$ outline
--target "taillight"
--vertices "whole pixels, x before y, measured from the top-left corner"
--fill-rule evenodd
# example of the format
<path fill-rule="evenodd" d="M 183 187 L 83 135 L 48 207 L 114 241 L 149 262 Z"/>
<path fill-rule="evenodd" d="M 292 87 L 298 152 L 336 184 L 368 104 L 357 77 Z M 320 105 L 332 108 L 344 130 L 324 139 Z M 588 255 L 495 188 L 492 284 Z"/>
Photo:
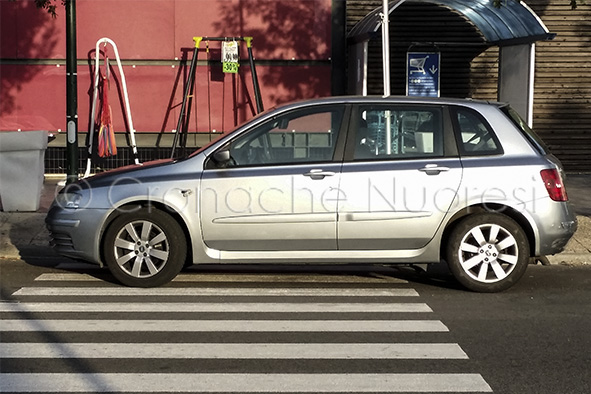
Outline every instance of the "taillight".
<path fill-rule="evenodd" d="M 565 187 L 562 181 L 561 175 L 557 169 L 546 169 L 541 171 L 541 176 L 545 186 L 550 198 L 555 201 L 567 201 L 568 199 Z"/>

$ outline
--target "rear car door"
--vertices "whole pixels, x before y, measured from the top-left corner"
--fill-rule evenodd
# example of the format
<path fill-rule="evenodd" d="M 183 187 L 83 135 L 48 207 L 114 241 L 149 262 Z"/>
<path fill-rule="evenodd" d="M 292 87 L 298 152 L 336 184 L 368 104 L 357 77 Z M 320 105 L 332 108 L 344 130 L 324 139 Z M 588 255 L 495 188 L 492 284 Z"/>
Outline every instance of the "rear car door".
<path fill-rule="evenodd" d="M 452 131 L 451 122 L 446 107 L 440 105 L 396 104 L 361 105 L 352 112 L 351 123 L 356 136 L 349 138 L 341 178 L 341 196 L 338 209 L 338 250 L 407 250 L 423 248 L 431 240 L 456 197 L 462 176 L 462 169 Z"/>
<path fill-rule="evenodd" d="M 322 105 L 293 110 L 276 116 L 237 137 L 220 149 L 229 149 L 231 160 L 226 168 L 217 168 L 209 163 L 203 173 L 200 191 L 202 229 L 205 244 L 210 248 L 227 251 L 265 251 L 336 250 L 336 215 L 338 191 L 344 142 L 338 143 L 346 109 L 344 105 Z"/>

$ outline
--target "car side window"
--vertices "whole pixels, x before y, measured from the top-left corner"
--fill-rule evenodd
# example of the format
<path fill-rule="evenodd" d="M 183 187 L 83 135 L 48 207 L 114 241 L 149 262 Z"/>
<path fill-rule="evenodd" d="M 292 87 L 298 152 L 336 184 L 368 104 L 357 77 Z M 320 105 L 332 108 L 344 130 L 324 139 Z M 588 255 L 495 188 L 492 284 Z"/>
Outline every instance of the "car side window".
<path fill-rule="evenodd" d="M 463 155 L 472 156 L 497 154 L 502 152 L 500 145 L 492 129 L 482 116 L 472 110 L 465 108 L 458 108 L 455 112 L 456 127 L 459 132 L 461 141 L 460 148 Z"/>
<path fill-rule="evenodd" d="M 230 145 L 231 162 L 227 167 L 237 167 L 297 163 L 325 162 L 333 159 L 338 132 L 341 125 L 344 109 L 340 106 L 313 110 L 307 109 L 280 115 L 235 139 Z"/>
<path fill-rule="evenodd" d="M 392 158 L 405 159 L 443 156 L 443 126 L 441 109 L 437 107 L 361 107 L 358 113 L 357 126 L 357 134 L 354 156 L 354 160 L 388 159 Z"/>

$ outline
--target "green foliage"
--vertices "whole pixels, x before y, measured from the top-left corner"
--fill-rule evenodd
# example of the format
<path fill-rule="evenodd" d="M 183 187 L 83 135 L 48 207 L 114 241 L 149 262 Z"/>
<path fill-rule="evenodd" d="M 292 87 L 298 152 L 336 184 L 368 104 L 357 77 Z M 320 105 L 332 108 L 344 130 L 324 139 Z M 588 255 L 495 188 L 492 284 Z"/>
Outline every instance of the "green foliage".
<path fill-rule="evenodd" d="M 60 0 L 35 0 L 35 3 L 38 8 L 42 8 L 47 10 L 47 11 L 51 16 L 55 18 L 57 16 L 57 12 L 56 11 L 57 7 L 56 2 L 60 1 Z M 62 5 L 65 5 L 67 0 L 61 0 Z"/>
<path fill-rule="evenodd" d="M 49 14 L 54 18 L 58 15 L 56 11 L 57 7 L 56 3 L 61 2 L 64 6 L 67 0 L 34 0 L 37 7 L 46 9 Z M 569 0 L 570 5 L 572 9 L 576 9 L 578 4 L 585 4 L 585 0 Z M 493 4 L 496 8 L 503 6 L 503 4 L 511 0 L 493 0 Z"/>

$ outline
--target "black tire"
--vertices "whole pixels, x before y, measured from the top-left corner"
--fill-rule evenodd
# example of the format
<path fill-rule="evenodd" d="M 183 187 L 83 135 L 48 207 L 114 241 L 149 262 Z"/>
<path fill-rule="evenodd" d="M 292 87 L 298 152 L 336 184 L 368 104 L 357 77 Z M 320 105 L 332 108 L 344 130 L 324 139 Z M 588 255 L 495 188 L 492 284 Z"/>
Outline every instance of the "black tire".
<path fill-rule="evenodd" d="M 135 212 L 123 214 L 115 219 L 106 232 L 103 245 L 106 263 L 113 276 L 124 285 L 135 287 L 156 287 L 169 282 L 182 270 L 187 254 L 187 244 L 185 235 L 180 226 L 171 216 L 159 210 L 152 208 L 142 208 Z"/>
<path fill-rule="evenodd" d="M 526 270 L 530 259 L 530 252 L 528 240 L 522 228 L 512 219 L 503 214 L 495 213 L 483 213 L 470 216 L 460 221 L 453 229 L 448 239 L 446 254 L 446 260 L 450 270 L 454 276 L 464 287 L 477 292 L 497 292 L 505 290 L 512 286 L 522 277 Z"/>

